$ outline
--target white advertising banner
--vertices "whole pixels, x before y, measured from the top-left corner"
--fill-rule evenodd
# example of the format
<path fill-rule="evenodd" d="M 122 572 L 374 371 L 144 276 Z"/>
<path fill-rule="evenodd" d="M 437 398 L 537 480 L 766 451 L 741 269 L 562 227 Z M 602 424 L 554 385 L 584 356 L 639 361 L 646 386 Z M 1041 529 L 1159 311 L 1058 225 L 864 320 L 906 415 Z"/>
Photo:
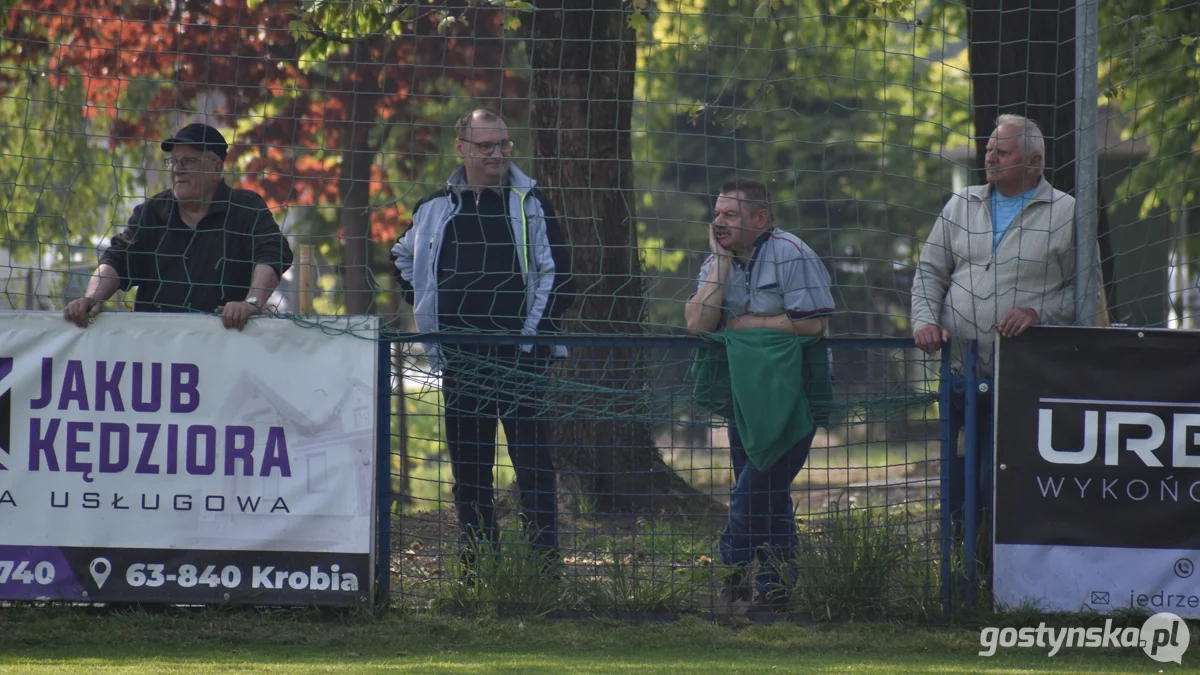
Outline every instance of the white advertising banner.
<path fill-rule="evenodd" d="M 244 331 L 226 330 L 215 317 L 194 315 L 103 314 L 83 330 L 50 313 L 0 313 L 0 599 L 64 599 L 103 602 L 231 602 L 341 605 L 366 603 L 370 596 L 374 509 L 377 350 L 374 341 L 268 318 L 251 320 Z"/>

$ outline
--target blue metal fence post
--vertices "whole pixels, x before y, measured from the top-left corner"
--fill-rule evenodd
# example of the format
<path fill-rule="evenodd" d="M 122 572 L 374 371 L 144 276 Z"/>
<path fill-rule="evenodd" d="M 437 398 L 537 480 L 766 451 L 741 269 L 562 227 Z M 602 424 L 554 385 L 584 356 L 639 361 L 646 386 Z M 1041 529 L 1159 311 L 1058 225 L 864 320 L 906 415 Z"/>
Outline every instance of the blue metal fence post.
<path fill-rule="evenodd" d="M 375 605 L 379 608 L 387 608 L 390 603 L 391 521 L 391 406 L 391 340 L 382 338 L 382 329 L 378 340 L 377 365 L 376 460 L 376 507 L 377 514 L 375 587 L 376 591 Z"/>
<path fill-rule="evenodd" d="M 977 443 L 978 421 L 977 396 L 978 392 L 978 378 L 977 374 L 978 344 L 974 340 L 967 344 L 965 367 L 965 396 L 964 493 L 964 561 L 966 584 L 965 599 L 968 606 L 973 606 L 975 601 L 976 579 L 976 547 L 978 516 L 978 450 Z"/>
<path fill-rule="evenodd" d="M 952 535 L 953 530 L 950 505 L 951 464 L 953 460 L 953 444 L 950 415 L 951 407 L 951 344 L 944 344 L 941 353 L 939 408 L 941 445 L 940 454 L 941 530 L 941 561 L 940 574 L 942 611 L 944 619 L 949 620 L 951 613 L 951 583 Z"/>

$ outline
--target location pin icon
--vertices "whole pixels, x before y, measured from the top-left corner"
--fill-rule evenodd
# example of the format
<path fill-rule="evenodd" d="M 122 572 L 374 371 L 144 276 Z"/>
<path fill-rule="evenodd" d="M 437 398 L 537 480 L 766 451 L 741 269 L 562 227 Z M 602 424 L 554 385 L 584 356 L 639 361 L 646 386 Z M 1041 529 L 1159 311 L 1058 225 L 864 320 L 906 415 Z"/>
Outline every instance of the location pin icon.
<path fill-rule="evenodd" d="M 109 560 L 103 557 L 99 557 L 90 562 L 90 572 L 92 577 L 96 584 L 98 589 L 101 589 L 109 576 L 111 572 L 112 566 Z"/>

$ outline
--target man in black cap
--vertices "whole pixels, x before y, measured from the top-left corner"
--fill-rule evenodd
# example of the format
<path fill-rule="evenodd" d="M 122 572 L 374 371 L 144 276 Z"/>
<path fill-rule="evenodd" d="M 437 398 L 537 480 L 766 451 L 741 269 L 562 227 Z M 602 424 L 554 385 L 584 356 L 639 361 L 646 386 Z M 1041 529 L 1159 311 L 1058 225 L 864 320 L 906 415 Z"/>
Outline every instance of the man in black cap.
<path fill-rule="evenodd" d="M 138 287 L 133 311 L 219 313 L 226 328 L 243 329 L 249 317 L 258 314 L 292 261 L 292 253 L 263 198 L 253 191 L 231 188 L 224 182 L 223 171 L 228 145 L 219 131 L 209 125 L 196 123 L 187 126 L 160 144 L 163 151 L 170 153 L 166 163 L 171 175 L 171 187 L 135 207 L 127 226 L 103 253 L 84 296 L 73 301 L 63 310 L 65 319 L 83 328 L 101 309 L 102 304 L 118 290 Z"/>

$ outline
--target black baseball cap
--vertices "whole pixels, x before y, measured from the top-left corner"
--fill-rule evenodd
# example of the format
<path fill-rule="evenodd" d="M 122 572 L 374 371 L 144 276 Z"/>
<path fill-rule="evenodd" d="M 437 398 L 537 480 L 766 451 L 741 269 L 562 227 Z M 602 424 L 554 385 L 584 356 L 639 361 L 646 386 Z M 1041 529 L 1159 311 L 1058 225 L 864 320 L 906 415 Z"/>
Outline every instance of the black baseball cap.
<path fill-rule="evenodd" d="M 222 160 L 226 158 L 228 147 L 226 140 L 218 130 L 206 124 L 200 123 L 193 123 L 184 127 L 171 137 L 162 142 L 161 149 L 166 152 L 172 151 L 175 145 L 187 145 L 197 147 L 203 151 L 211 151 Z"/>

